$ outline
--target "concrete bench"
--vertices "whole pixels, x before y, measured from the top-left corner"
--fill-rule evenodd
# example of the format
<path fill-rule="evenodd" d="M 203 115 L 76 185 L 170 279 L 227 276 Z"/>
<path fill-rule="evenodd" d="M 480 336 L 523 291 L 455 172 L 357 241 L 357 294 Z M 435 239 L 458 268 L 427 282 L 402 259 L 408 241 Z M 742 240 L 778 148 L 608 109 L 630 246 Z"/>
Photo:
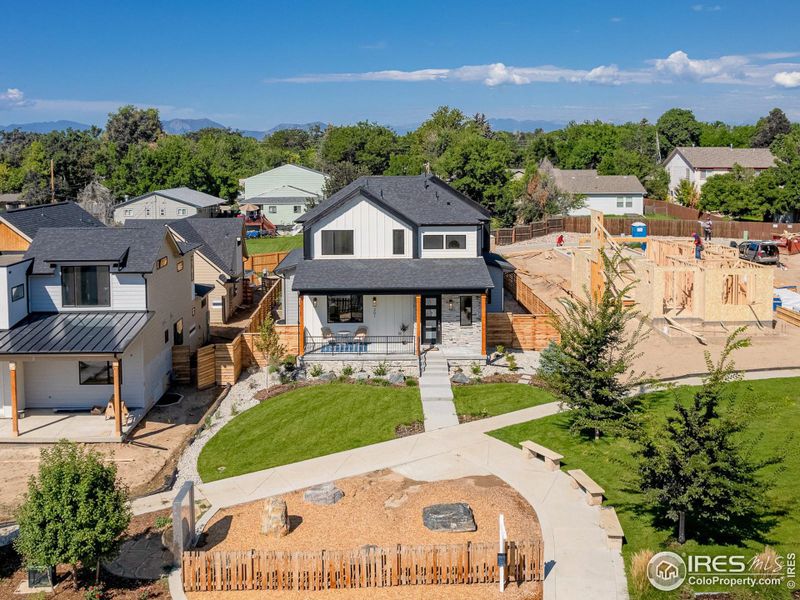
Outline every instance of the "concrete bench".
<path fill-rule="evenodd" d="M 572 477 L 572 484 L 573 488 L 583 490 L 586 494 L 586 498 L 587 504 L 593 506 L 602 504 L 604 489 L 591 479 L 581 469 L 577 469 L 566 472 Z"/>
<path fill-rule="evenodd" d="M 600 518 L 600 526 L 606 531 L 608 548 L 612 550 L 621 551 L 624 537 L 624 533 L 614 508 L 612 507 L 601 507 Z"/>
<path fill-rule="evenodd" d="M 528 440 L 520 443 L 523 453 L 526 458 L 539 458 L 544 461 L 545 465 L 549 470 L 554 471 L 560 469 L 560 462 L 563 456 L 547 448 Z"/>

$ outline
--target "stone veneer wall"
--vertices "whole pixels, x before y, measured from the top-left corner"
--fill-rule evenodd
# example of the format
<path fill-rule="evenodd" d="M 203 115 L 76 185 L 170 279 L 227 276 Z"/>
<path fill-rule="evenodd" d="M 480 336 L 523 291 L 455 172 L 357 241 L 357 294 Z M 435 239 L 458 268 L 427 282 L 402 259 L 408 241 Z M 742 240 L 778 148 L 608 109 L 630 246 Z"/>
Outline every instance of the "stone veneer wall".
<path fill-rule="evenodd" d="M 450 295 L 442 294 L 442 313 L 441 325 L 442 335 L 441 346 L 446 349 L 450 348 L 457 349 L 463 353 L 472 353 L 480 355 L 481 351 L 481 323 L 483 315 L 481 313 L 481 295 L 472 295 L 472 306 L 473 316 L 471 326 L 460 326 L 460 295 Z M 451 299 L 453 304 L 452 311 L 448 307 Z"/>

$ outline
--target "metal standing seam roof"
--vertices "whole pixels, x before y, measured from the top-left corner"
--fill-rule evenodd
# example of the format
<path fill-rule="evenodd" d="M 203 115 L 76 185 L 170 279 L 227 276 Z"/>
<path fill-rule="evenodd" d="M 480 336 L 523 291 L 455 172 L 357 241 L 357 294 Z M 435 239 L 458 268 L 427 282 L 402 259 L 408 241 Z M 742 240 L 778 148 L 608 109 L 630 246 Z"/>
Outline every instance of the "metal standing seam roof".
<path fill-rule="evenodd" d="M 304 293 L 332 291 L 355 292 L 403 291 L 407 292 L 444 291 L 476 291 L 495 287 L 483 257 L 470 258 L 420 259 L 325 259 L 303 260 L 297 263 L 292 289 Z"/>
<path fill-rule="evenodd" d="M 33 313 L 10 329 L 0 331 L 0 355 L 20 354 L 107 354 L 123 352 L 142 330 L 153 315 L 153 312 L 89 312 Z"/>

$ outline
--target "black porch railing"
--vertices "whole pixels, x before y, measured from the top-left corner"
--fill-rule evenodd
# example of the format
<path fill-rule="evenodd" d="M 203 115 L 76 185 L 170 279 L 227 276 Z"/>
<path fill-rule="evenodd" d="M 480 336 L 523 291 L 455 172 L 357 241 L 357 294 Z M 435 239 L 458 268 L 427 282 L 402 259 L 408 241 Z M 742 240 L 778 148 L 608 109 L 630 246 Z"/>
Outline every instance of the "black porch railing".
<path fill-rule="evenodd" d="M 336 335 L 332 337 L 313 336 L 305 334 L 305 354 L 331 355 L 342 354 L 371 354 L 375 355 L 388 354 L 415 354 L 415 339 L 414 335 L 406 336 L 346 336 Z"/>

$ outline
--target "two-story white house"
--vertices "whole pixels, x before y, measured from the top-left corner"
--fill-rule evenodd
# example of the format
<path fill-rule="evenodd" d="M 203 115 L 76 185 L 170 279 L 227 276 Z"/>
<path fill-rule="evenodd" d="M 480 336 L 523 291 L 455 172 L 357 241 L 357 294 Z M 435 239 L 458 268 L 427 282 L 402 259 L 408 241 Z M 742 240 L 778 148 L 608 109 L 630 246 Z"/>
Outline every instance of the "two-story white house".
<path fill-rule="evenodd" d="M 775 165 L 775 157 L 768 148 L 695 147 L 675 147 L 662 163 L 669 175 L 669 189 L 673 195 L 681 180 L 687 180 L 693 183 L 699 191 L 709 177 L 730 172 L 736 164 L 744 168 L 753 170 L 756 174 Z"/>
<path fill-rule="evenodd" d="M 449 359 L 486 359 L 486 312 L 503 310 L 503 271 L 514 268 L 489 250 L 489 212 L 436 177 L 435 176 L 373 176 L 360 178 L 299 218 L 303 226 L 304 247 L 289 254 L 275 270 L 284 280 L 284 322 L 300 326 L 300 353 L 307 360 L 339 359 L 356 356 L 415 360 L 424 349 L 439 348 Z"/>
<path fill-rule="evenodd" d="M 213 217 L 220 213 L 220 205 L 227 203 L 223 199 L 186 187 L 180 187 L 170 189 L 156 190 L 115 205 L 113 213 L 113 218 L 115 223 L 122 225 L 129 219 L 166 220 L 174 220 L 192 216 Z"/>
<path fill-rule="evenodd" d="M 254 204 L 261 207 L 262 214 L 273 224 L 280 228 L 286 229 L 291 227 L 297 218 L 306 212 L 308 202 L 318 202 L 322 200 L 325 174 L 299 165 L 287 164 L 247 178 L 243 180 L 243 196 L 240 204 Z"/>
<path fill-rule="evenodd" d="M 0 411 L 0 439 L 21 437 L 19 441 L 55 441 L 61 437 L 89 441 L 119 441 L 160 398 L 170 385 L 173 346 L 188 346 L 193 351 L 208 340 L 208 287 L 194 284 L 192 262 L 195 244 L 179 241 L 167 228 L 41 228 L 24 255 L 0 257 Z M 106 423 L 102 413 L 110 402 L 114 412 L 114 422 Z M 129 411 L 128 419 L 123 419 L 124 407 Z M 83 420 L 70 420 L 79 414 Z M 92 410 L 101 414 L 89 416 Z"/>

